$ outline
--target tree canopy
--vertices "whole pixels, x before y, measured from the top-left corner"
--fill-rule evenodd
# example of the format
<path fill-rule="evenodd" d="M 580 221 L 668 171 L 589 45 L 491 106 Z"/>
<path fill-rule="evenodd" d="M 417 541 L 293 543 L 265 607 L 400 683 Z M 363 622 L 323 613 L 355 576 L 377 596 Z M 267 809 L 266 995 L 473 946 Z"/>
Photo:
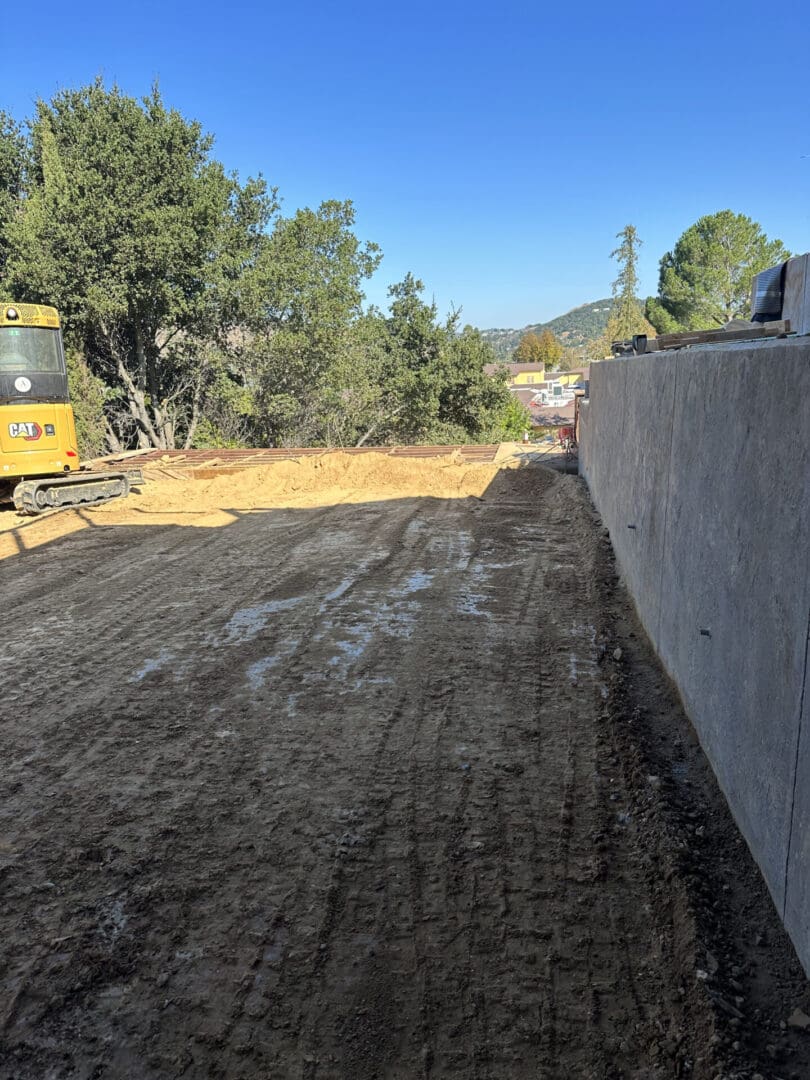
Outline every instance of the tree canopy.
<path fill-rule="evenodd" d="M 3 274 L 8 255 L 8 246 L 4 235 L 6 226 L 10 223 L 24 191 L 29 152 L 29 146 L 21 126 L 11 117 L 0 110 L 0 275 Z"/>
<path fill-rule="evenodd" d="M 38 101 L 27 126 L 0 111 L 0 290 L 10 299 L 55 304 L 63 314 L 73 400 L 84 453 L 132 448 L 255 444 L 345 445 L 402 442 L 495 440 L 520 435 L 529 418 L 502 380 L 484 375 L 496 355 L 478 331 L 462 324 L 457 310 L 442 318 L 413 273 L 390 287 L 386 312 L 365 306 L 364 285 L 383 259 L 377 245 L 357 237 L 352 201 L 329 200 L 282 215 L 276 191 L 260 176 L 242 181 L 213 157 L 213 140 L 199 125 L 165 104 L 157 87 L 138 100 L 100 81 Z M 770 241 L 750 218 L 724 211 L 698 220 L 661 261 L 659 296 L 647 302 L 651 321 L 661 330 L 717 325 L 747 312 L 752 275 L 789 257 L 781 241 Z M 639 235 L 627 224 L 612 255 L 619 264 L 608 331 L 600 345 L 654 329 L 645 320 L 636 294 Z M 576 360 L 548 327 L 522 335 L 513 359 L 556 367 Z"/>
<path fill-rule="evenodd" d="M 725 210 L 701 218 L 681 235 L 672 252 L 665 253 L 660 263 L 658 296 L 647 301 L 647 316 L 660 332 L 717 328 L 734 318 L 748 318 L 750 314 L 750 294 L 753 277 L 761 271 L 785 261 L 790 255 L 780 240 L 770 241 L 758 224 L 745 215 Z"/>
<path fill-rule="evenodd" d="M 422 285 L 411 275 L 391 288 L 389 313 L 364 309 L 363 285 L 382 260 L 378 246 L 357 238 L 353 203 L 333 200 L 281 217 L 276 193 L 260 176 L 242 182 L 212 156 L 213 140 L 194 122 L 165 104 L 157 87 L 139 101 L 100 81 L 38 101 L 27 132 L 12 118 L 0 113 L 0 288 L 9 298 L 54 304 L 63 313 L 75 409 L 85 451 L 97 452 L 102 439 L 110 449 L 241 443 L 310 443 L 323 445 L 454 438 L 464 441 L 506 437 L 517 425 L 514 403 L 505 386 L 482 373 L 495 356 L 474 330 L 460 327 L 458 312 L 441 321 L 434 306 L 421 300 Z"/>
<path fill-rule="evenodd" d="M 373 309 L 363 313 L 353 322 L 342 341 L 331 351 L 321 374 L 289 396 L 276 395 L 266 414 L 273 425 L 270 433 L 276 443 L 300 442 L 300 431 L 305 431 L 309 442 L 343 445 L 492 441 L 519 436 L 528 421 L 524 409 L 517 407 L 504 383 L 488 376 L 483 369 L 494 361 L 494 354 L 476 329 L 460 326 L 457 311 L 440 320 L 436 305 L 422 299 L 423 283 L 410 274 L 389 288 L 389 307 L 386 313 Z M 271 378 L 271 386 L 288 366 L 282 361 Z M 307 378 L 304 364 L 300 372 Z"/>
<path fill-rule="evenodd" d="M 275 202 L 261 178 L 242 185 L 210 156 L 212 140 L 198 126 L 164 105 L 156 88 L 141 103 L 97 82 L 81 90 L 60 92 L 49 104 L 39 100 L 32 128 L 32 165 L 28 185 L 4 231 L 7 254 L 3 285 L 8 293 L 56 304 L 70 328 L 71 342 L 80 348 L 91 370 L 115 391 L 107 415 L 110 444 L 168 447 L 192 439 L 211 372 L 201 355 L 201 341 L 218 337 L 239 318 L 238 282 L 257 258 Z"/>
<path fill-rule="evenodd" d="M 522 336 L 518 345 L 513 354 L 513 361 L 520 363 L 528 363 L 543 364 L 550 369 L 555 368 L 562 358 L 565 352 L 564 347 L 549 328 L 544 328 L 539 335 L 532 331 L 526 333 Z"/>

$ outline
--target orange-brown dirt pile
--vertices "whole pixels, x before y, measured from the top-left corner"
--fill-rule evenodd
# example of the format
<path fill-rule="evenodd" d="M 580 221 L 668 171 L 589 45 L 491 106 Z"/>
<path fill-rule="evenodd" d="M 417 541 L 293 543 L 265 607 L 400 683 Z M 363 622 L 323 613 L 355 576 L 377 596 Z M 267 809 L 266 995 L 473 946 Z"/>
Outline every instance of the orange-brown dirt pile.
<path fill-rule="evenodd" d="M 187 509 L 191 503 L 195 509 L 229 508 L 259 509 L 289 505 L 318 506 L 341 502 L 376 501 L 383 498 L 421 496 L 452 498 L 482 494 L 498 470 L 498 465 L 471 465 L 455 454 L 436 459 L 397 459 L 382 453 L 357 456 L 337 452 L 320 457 L 286 460 L 270 465 L 252 467 L 210 478 L 210 470 L 205 470 L 205 479 L 196 479 L 193 469 L 182 473 L 180 478 L 168 477 L 159 470 L 148 470 L 138 505 L 147 510 Z"/>
<path fill-rule="evenodd" d="M 37 518 L 24 517 L 7 508 L 0 515 L 0 559 L 96 524 L 213 527 L 231 524 L 239 514 L 286 507 L 309 508 L 414 497 L 449 499 L 482 496 L 500 470 L 519 467 L 520 460 L 499 453 L 500 464 L 469 464 L 457 451 L 440 458 L 411 459 L 393 458 L 384 453 L 370 453 L 358 456 L 337 452 L 321 456 L 284 460 L 268 465 L 225 470 L 211 477 L 212 469 L 199 470 L 152 466 L 144 469 L 144 482 L 127 498 L 92 507 L 52 512 Z"/>

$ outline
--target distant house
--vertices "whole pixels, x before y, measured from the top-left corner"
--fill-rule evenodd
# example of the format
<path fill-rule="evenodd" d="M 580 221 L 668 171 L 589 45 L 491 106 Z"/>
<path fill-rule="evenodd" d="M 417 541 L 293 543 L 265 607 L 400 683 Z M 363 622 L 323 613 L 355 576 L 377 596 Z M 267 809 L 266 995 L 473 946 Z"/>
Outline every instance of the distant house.
<path fill-rule="evenodd" d="M 536 406 L 555 406 L 564 405 L 572 401 L 575 395 L 573 386 L 587 386 L 589 378 L 589 368 L 585 367 L 566 371 L 548 373 L 537 389 L 537 394 L 532 404 Z"/>
<path fill-rule="evenodd" d="M 485 373 L 491 376 L 496 376 L 506 370 L 508 374 L 508 383 L 509 387 L 537 385 L 543 382 L 545 378 L 545 365 L 528 363 L 504 363 L 485 365 L 484 369 Z"/>
<path fill-rule="evenodd" d="M 552 381 L 559 381 L 562 385 L 569 386 L 576 384 L 585 384 L 589 379 L 589 366 L 584 366 L 565 371 L 551 372 L 545 377 Z"/>
<path fill-rule="evenodd" d="M 533 430 L 553 427 L 573 421 L 575 414 L 575 395 L 574 387 L 588 387 L 589 368 L 585 367 L 566 372 L 549 372 L 541 383 L 534 386 L 510 386 L 511 393 L 529 410 Z"/>
<path fill-rule="evenodd" d="M 546 428 L 570 421 L 574 415 L 574 385 L 588 386 L 589 367 L 576 368 L 570 371 L 546 373 L 544 365 L 523 363 L 485 365 L 484 372 L 491 376 L 497 376 L 505 370 L 509 373 L 508 389 L 530 411 L 532 428 Z"/>

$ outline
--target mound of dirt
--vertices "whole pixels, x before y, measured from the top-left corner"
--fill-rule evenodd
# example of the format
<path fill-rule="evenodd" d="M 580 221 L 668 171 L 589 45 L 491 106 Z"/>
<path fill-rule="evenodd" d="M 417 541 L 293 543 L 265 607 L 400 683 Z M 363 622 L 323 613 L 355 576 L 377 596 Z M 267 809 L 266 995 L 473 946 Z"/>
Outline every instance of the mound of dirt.
<path fill-rule="evenodd" d="M 374 453 L 356 456 L 338 452 L 319 457 L 284 460 L 273 464 L 226 471 L 211 477 L 211 470 L 204 470 L 201 478 L 192 470 L 170 475 L 159 469 L 145 471 L 146 482 L 136 497 L 127 503 L 110 503 L 97 511 L 117 518 L 136 508 L 141 512 L 204 511 L 224 509 L 248 510 L 290 506 L 321 506 L 347 502 L 368 502 L 392 498 L 429 496 L 441 498 L 481 497 L 501 468 L 514 468 L 516 461 L 501 466 L 490 464 L 468 464 L 456 453 L 435 459 L 405 459 Z"/>
<path fill-rule="evenodd" d="M 144 468 L 145 481 L 127 498 L 92 507 L 51 513 L 39 518 L 24 517 L 9 509 L 0 514 L 0 559 L 94 525 L 181 525 L 199 527 L 214 527 L 231 524 L 236 514 L 287 507 L 300 509 L 418 497 L 443 499 L 482 498 L 498 476 L 522 471 L 519 458 L 500 455 L 498 463 L 471 464 L 457 450 L 440 458 L 394 458 L 383 452 L 352 455 L 340 452 L 283 460 L 267 465 L 240 468 L 224 467 L 219 475 L 212 468 L 179 470 L 158 465 Z"/>

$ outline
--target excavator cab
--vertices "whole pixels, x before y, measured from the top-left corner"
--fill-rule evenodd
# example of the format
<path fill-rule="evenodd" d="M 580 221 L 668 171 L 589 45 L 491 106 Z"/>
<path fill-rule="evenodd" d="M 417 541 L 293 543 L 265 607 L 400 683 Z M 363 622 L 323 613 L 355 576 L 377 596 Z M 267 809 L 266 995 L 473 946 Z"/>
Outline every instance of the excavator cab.
<path fill-rule="evenodd" d="M 66 368 L 58 315 L 52 307 L 7 304 L 0 306 L 0 481 L 6 488 L 26 477 L 53 476 L 77 470 L 80 465 L 73 412 L 69 402 Z"/>
<path fill-rule="evenodd" d="M 64 506 L 94 503 L 128 494 L 133 473 L 80 473 L 79 450 L 73 411 L 69 401 L 67 373 L 58 312 L 54 308 L 42 305 L 6 303 L 0 305 L 0 499 L 11 495 L 18 512 L 34 514 Z"/>
<path fill-rule="evenodd" d="M 67 390 L 66 375 L 59 330 L 40 327 L 16 326 L 6 320 L 5 331 L 0 338 L 0 371 L 5 374 L 24 375 L 29 373 L 51 379 L 56 378 L 66 401 Z M 49 385 L 43 390 L 55 390 L 57 386 Z M 12 313 L 18 309 L 10 308 Z"/>

